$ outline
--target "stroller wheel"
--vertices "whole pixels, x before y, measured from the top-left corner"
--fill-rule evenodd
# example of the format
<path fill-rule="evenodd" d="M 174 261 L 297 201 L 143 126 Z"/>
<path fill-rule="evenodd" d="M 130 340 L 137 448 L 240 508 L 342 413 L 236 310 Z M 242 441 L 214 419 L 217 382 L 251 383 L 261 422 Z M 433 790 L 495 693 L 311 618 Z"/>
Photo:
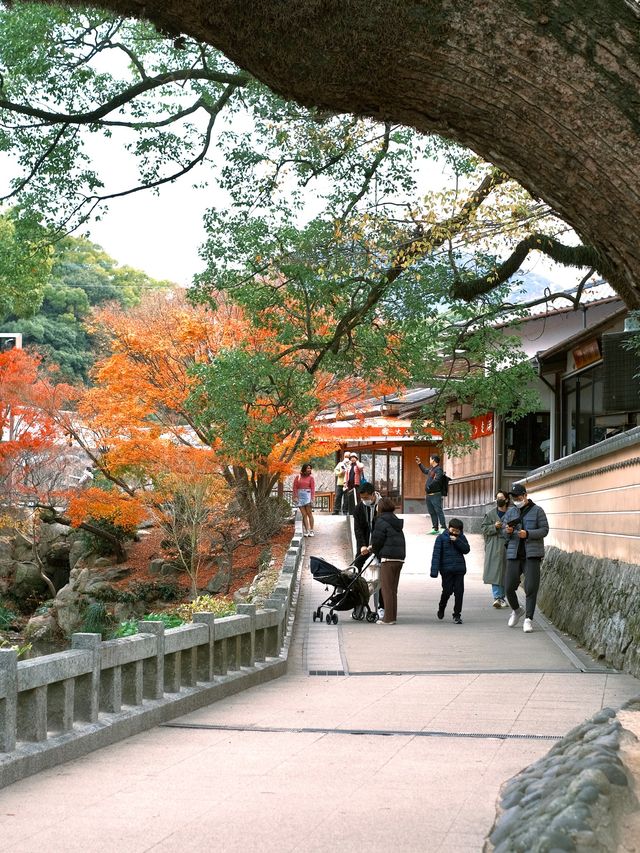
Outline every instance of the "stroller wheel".
<path fill-rule="evenodd" d="M 378 617 L 377 613 L 373 612 L 371 612 L 367 614 L 366 618 L 367 622 L 372 623 L 374 623 L 378 621 Z"/>
<path fill-rule="evenodd" d="M 317 613 L 315 610 L 312 615 L 313 622 L 316 622 L 317 620 Z"/>
<path fill-rule="evenodd" d="M 331 624 L 331 614 L 327 613 L 326 616 L 326 622 L 327 624 Z"/>
<path fill-rule="evenodd" d="M 351 615 L 353 620 L 359 620 L 360 618 L 356 611 L 357 610 L 353 610 Z"/>
<path fill-rule="evenodd" d="M 334 625 L 338 623 L 339 620 L 338 615 L 334 613 L 332 616 L 332 621 Z"/>

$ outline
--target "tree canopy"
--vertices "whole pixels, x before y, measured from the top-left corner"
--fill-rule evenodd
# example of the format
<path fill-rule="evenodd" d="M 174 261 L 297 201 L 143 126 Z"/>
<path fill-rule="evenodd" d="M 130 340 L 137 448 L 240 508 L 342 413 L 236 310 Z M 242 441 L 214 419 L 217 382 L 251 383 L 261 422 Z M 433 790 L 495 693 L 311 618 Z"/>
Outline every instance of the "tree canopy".
<path fill-rule="evenodd" d="M 82 220 L 111 196 L 89 154 L 90 135 L 132 131 L 131 149 L 140 164 L 140 186 L 152 187 L 185 174 L 206 157 L 215 125 L 223 109 L 228 117 L 215 142 L 225 157 L 219 181 L 231 198 L 212 208 L 206 220 L 210 237 L 204 251 L 209 268 L 198 284 L 197 298 L 216 307 L 219 292 L 234 302 L 271 346 L 218 355 L 213 383 L 235 382 L 240 390 L 249 376 L 244 403 L 249 409 L 295 375 L 298 402 L 304 401 L 314 377 L 325 371 L 338 378 L 358 376 L 375 381 L 382 367 L 388 382 L 399 384 L 431 377 L 442 391 L 432 417 L 442 417 L 449 396 L 471 394 L 480 402 L 493 390 L 499 410 L 514 417 L 523 410 L 517 391 L 524 378 L 512 359 L 499 358 L 497 318 L 518 314 L 512 298 L 519 285 L 514 275 L 531 249 L 544 251 L 570 265 L 608 271 L 608 260 L 597 247 L 564 245 L 560 239 L 567 226 L 552 215 L 551 208 L 464 149 L 387 121 L 379 122 L 301 107 L 273 93 L 213 49 L 177 33 L 156 32 L 146 24 L 109 18 L 102 13 L 17 4 L 4 14 L 0 58 L 3 64 L 3 146 L 18 155 L 24 174 L 16 178 L 8 195 L 38 206 L 57 189 L 50 219 L 65 227 Z M 456 181 L 450 192 L 426 193 L 418 165 L 436 153 L 449 162 Z M 212 423 L 226 423 L 226 442 L 233 444 L 248 422 L 246 410 L 241 418 L 212 416 Z M 59 293 L 55 299 L 67 314 L 84 309 Z M 213 389 L 211 376 L 201 373 L 200 382 Z M 294 405 L 286 416 L 300 416 Z M 231 405 L 226 396 L 216 406 Z M 243 122 L 233 120 L 242 108 Z"/>
<path fill-rule="evenodd" d="M 634 234 L 640 211 L 640 130 L 636 107 L 640 90 L 636 69 L 640 48 L 640 6 L 636 0 L 560 0 L 543 8 L 529 0 L 497 0 L 489 4 L 481 0 L 436 0 L 423 7 L 407 0 L 303 2 L 284 0 L 277 4 L 247 0 L 222 0 L 213 5 L 194 0 L 172 5 L 152 0 L 142 6 L 127 0 L 103 0 L 101 5 L 117 15 L 143 15 L 182 46 L 188 36 L 222 50 L 232 61 L 278 92 L 305 105 L 405 124 L 424 132 L 436 132 L 464 144 L 514 177 L 536 197 L 541 197 L 594 249 L 601 269 L 631 309 L 640 306 L 640 259 Z"/>
<path fill-rule="evenodd" d="M 100 247 L 85 238 L 65 237 L 50 245 L 45 231 L 41 229 L 40 237 L 42 258 L 41 269 L 34 267 L 40 278 L 37 287 L 32 284 L 34 276 L 26 280 L 17 264 L 9 269 L 7 278 L 20 298 L 5 315 L 2 330 L 22 333 L 24 346 L 36 350 L 49 366 L 56 366 L 61 380 L 88 382 L 90 369 L 99 351 L 101 339 L 100 330 L 88 324 L 91 308 L 112 301 L 125 307 L 137 306 L 144 294 L 154 289 L 161 290 L 173 286 L 170 282 L 154 280 L 141 271 L 125 266 L 121 266 Z M 23 241 L 19 245 L 22 253 L 28 244 Z M 4 242 L 0 234 L 0 253 Z M 22 311 L 17 310 L 19 305 L 25 305 Z"/>

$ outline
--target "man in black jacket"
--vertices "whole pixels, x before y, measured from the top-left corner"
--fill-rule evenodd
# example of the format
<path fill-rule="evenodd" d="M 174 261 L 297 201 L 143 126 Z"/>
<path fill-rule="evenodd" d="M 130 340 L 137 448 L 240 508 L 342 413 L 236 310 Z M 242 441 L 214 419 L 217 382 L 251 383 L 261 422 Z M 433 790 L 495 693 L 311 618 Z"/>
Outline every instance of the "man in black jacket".
<path fill-rule="evenodd" d="M 381 496 L 375 490 L 373 484 L 366 482 L 360 486 L 359 493 L 359 500 L 353 513 L 354 527 L 354 532 L 356 540 L 356 557 L 363 553 L 367 553 L 371 540 L 371 535 L 375 518 L 376 510 L 376 506 Z"/>
<path fill-rule="evenodd" d="M 381 499 L 380 495 L 374 488 L 373 484 L 366 482 L 359 487 L 359 500 L 353 513 L 354 531 L 356 542 L 356 553 L 353 560 L 356 565 L 362 565 L 370 553 L 371 537 L 375 520 L 377 505 Z M 385 612 L 382 591 L 378 590 L 374 595 L 374 602 L 380 619 L 384 618 Z"/>
<path fill-rule="evenodd" d="M 426 501 L 427 509 L 431 518 L 432 526 L 431 535 L 437 535 L 440 527 L 444 532 L 447 528 L 442 505 L 443 470 L 440 464 L 440 456 L 434 453 L 430 457 L 430 467 L 426 468 L 422 463 L 420 457 L 415 458 L 422 472 L 428 475 L 425 484 Z"/>

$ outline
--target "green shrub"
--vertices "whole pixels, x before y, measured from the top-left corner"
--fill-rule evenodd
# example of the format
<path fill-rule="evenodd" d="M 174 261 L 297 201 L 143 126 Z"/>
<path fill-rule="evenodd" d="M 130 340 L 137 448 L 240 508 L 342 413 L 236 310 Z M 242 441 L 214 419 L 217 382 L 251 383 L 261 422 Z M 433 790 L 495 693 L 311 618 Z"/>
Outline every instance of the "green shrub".
<path fill-rule="evenodd" d="M 88 633 L 98 633 L 104 638 L 109 634 L 113 626 L 113 618 L 108 612 L 103 602 L 92 602 L 87 606 L 82 627 L 82 631 Z"/>
<path fill-rule="evenodd" d="M 171 602 L 180 599 L 183 594 L 183 590 L 177 583 L 169 581 L 134 581 L 122 590 L 111 587 L 95 592 L 95 597 L 103 601 L 122 603 L 134 603 L 142 601 L 149 602 L 157 600 Z"/>
<path fill-rule="evenodd" d="M 212 613 L 219 618 L 235 614 L 237 610 L 235 602 L 229 597 L 206 595 L 201 595 L 192 601 L 180 605 L 175 612 L 186 622 L 190 622 L 194 614 L 200 612 Z"/>
<path fill-rule="evenodd" d="M 7 630 L 15 621 L 19 617 L 16 613 L 2 604 L 0 604 L 0 630 Z"/>
<path fill-rule="evenodd" d="M 166 629 L 177 627 L 184 624 L 184 620 L 174 612 L 168 612 L 150 613 L 142 617 L 140 621 L 160 621 L 164 623 Z M 113 638 L 117 638 L 135 635 L 139 632 L 138 620 L 125 620 L 120 624 L 111 635 Z"/>

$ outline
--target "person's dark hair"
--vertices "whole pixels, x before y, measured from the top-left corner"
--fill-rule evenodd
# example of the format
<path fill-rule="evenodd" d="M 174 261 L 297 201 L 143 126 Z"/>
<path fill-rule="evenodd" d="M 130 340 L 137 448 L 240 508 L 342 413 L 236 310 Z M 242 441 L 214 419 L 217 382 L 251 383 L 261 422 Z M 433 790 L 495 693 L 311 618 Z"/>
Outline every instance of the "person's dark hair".
<path fill-rule="evenodd" d="M 430 458 L 438 464 L 440 463 L 440 456 L 437 454 L 432 454 L 431 453 Z"/>
<path fill-rule="evenodd" d="M 359 494 L 373 494 L 375 490 L 373 484 L 369 482 L 367 482 L 360 485 L 359 490 Z"/>
<path fill-rule="evenodd" d="M 304 475 L 304 472 L 306 468 L 310 468 L 312 471 L 313 467 L 310 463 L 305 463 L 301 466 L 300 473 L 302 475 Z"/>
<path fill-rule="evenodd" d="M 458 530 L 463 531 L 463 524 L 462 520 L 456 518 L 452 518 L 448 523 L 448 527 L 453 527 L 453 528 Z"/>
<path fill-rule="evenodd" d="M 497 499 L 498 495 L 503 495 L 508 501 L 509 497 L 509 492 L 506 490 L 499 489 L 495 494 L 495 498 Z"/>
<path fill-rule="evenodd" d="M 379 513 L 390 512 L 394 512 L 396 508 L 395 502 L 392 498 L 388 497 L 382 497 L 378 503 L 377 508 Z"/>

